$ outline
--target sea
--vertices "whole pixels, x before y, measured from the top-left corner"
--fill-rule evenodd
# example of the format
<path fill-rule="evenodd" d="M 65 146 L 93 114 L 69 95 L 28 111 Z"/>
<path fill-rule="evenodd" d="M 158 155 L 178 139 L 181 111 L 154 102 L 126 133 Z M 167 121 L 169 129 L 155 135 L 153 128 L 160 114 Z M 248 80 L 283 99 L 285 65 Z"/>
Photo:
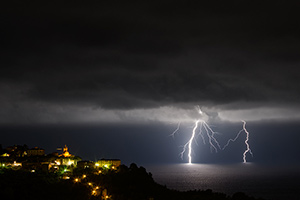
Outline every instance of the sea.
<path fill-rule="evenodd" d="M 205 190 L 210 189 L 214 192 L 220 192 L 228 195 L 232 195 L 237 192 L 243 192 L 248 195 L 257 198 L 262 198 L 272 200 L 300 200 L 300 165 L 279 166 L 267 165 L 261 165 L 250 163 L 241 163 L 239 164 L 174 164 L 152 165 L 146 165 L 147 172 L 151 172 L 154 179 L 157 183 L 164 185 L 171 189 L 175 189 L 180 191 L 197 190 Z"/>

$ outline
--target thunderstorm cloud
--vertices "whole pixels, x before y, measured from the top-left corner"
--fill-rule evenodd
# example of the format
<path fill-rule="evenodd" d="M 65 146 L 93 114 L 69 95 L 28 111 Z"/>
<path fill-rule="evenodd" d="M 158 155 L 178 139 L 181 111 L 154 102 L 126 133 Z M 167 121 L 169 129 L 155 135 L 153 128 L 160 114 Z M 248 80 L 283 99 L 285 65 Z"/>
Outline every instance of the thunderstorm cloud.
<path fill-rule="evenodd" d="M 206 3 L 200 2 L 196 3 L 171 1 L 154 1 L 134 3 L 125 2 L 121 3 L 102 1 L 84 4 L 76 1 L 69 5 L 61 3 L 57 4 L 53 2 L 46 3 L 18 1 L 1 7 L 1 39 L 0 108 L 0 124 L 69 123 L 142 122 L 152 121 L 175 122 L 199 118 L 194 106 L 199 105 L 206 114 L 208 119 L 234 121 L 245 120 L 282 119 L 300 119 L 300 56 L 299 3 L 286 3 L 274 1 L 257 2 L 253 1 L 234 2 L 217 1 Z"/>

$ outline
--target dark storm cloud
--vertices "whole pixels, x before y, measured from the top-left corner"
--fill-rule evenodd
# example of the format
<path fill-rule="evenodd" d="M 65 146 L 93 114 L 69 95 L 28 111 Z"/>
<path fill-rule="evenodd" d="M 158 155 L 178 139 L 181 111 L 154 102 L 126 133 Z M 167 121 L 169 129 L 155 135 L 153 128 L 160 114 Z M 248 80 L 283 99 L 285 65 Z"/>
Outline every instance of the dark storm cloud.
<path fill-rule="evenodd" d="M 137 3 L 110 1 L 74 1 L 70 3 L 49 1 L 11 1 L 1 4 L 0 11 L 0 67 L 0 131 L 4 139 L 4 146 L 27 143 L 31 146 L 43 146 L 53 149 L 62 143 L 82 147 L 81 154 L 86 157 L 98 152 L 105 156 L 118 157 L 128 163 L 135 160 L 142 162 L 181 162 L 178 153 L 182 150 L 177 148 L 187 141 L 195 119 L 206 120 L 218 132 L 225 133 L 219 137 L 222 144 L 229 138 L 233 138 L 241 127 L 240 119 L 247 121 L 247 128 L 251 134 L 249 142 L 253 151 L 255 162 L 296 160 L 298 153 L 296 142 L 299 137 L 300 101 L 300 34 L 299 17 L 300 3 L 281 1 L 171 1 L 141 1 Z M 240 161 L 242 153 L 245 147 L 242 141 L 235 143 L 239 151 L 229 149 L 223 154 L 212 155 L 207 147 L 203 152 L 201 144 L 195 149 L 196 161 L 203 162 L 228 161 Z M 178 122 L 182 123 L 179 132 L 174 141 L 167 136 L 176 130 Z M 202 115 L 194 108 L 197 104 L 202 111 Z M 230 125 L 235 124 L 239 128 L 233 129 Z"/>
<path fill-rule="evenodd" d="M 298 92 L 300 88 L 299 57 L 300 36 L 298 11 L 300 3 L 286 3 L 274 1 L 254 2 L 230 2 L 218 1 L 211 3 L 197 3 L 165 1 L 160 3 L 153 1 L 136 4 L 99 2 L 89 3 L 75 2 L 70 4 L 36 3 L 27 4 L 23 2 L 2 8 L 1 15 L 2 52 L 1 83 L 4 87 L 12 85 L 26 85 L 26 89 L 16 90 L 19 95 L 14 94 L 14 101 L 47 102 L 58 104 L 87 104 L 110 109 L 125 109 L 158 107 L 173 104 L 205 103 L 209 106 L 239 103 L 239 106 L 275 104 L 291 103 L 297 105 L 300 98 Z"/>

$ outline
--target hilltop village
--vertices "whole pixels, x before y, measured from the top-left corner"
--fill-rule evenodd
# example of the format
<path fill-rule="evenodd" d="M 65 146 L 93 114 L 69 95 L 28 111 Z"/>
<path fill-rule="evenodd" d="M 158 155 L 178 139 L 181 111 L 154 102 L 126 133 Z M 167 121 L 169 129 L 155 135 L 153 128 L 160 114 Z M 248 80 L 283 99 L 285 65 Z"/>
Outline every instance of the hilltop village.
<path fill-rule="evenodd" d="M 106 174 L 111 171 L 115 171 L 119 170 L 121 164 L 121 160 L 117 159 L 102 159 L 95 162 L 91 161 L 82 160 L 79 156 L 73 155 L 69 152 L 68 148 L 65 144 L 61 154 L 56 152 L 46 155 L 44 149 L 39 147 L 30 148 L 26 145 L 15 145 L 13 146 L 9 146 L 4 149 L 0 148 L 0 168 L 3 169 L 23 172 L 24 173 L 28 172 L 32 173 L 41 174 L 49 173 L 55 175 L 60 179 L 67 180 L 77 183 L 83 183 L 89 187 L 90 191 L 90 195 L 94 196 L 98 196 L 102 199 L 108 199 L 112 196 L 108 195 L 107 189 L 96 184 L 89 180 L 89 176 L 92 175 Z"/>
<path fill-rule="evenodd" d="M 46 155 L 44 149 L 38 147 L 30 148 L 26 145 L 16 145 L 2 149 L 0 145 L 0 195 L 1 199 L 7 199 L 54 200 L 78 200 L 86 199 L 89 200 L 106 200 L 110 199 L 117 200 L 164 200 L 168 199 L 179 200 L 257 200 L 256 198 L 250 197 L 243 193 L 237 192 L 232 197 L 222 193 L 211 192 L 213 190 L 198 190 L 182 192 L 170 189 L 155 182 L 151 173 L 148 173 L 144 167 L 139 167 L 133 163 L 129 166 L 121 165 L 120 159 L 102 159 L 94 162 L 81 160 L 81 158 L 70 153 L 67 146 L 61 149 L 61 153 L 53 153 Z"/>
<path fill-rule="evenodd" d="M 65 145 L 61 154 L 56 152 L 46 155 L 44 149 L 39 147 L 30 148 L 26 145 L 13 145 L 15 146 L 10 146 L 4 149 L 1 148 L 0 151 L 1 158 L 0 159 L 0 165 L 3 167 L 9 167 L 16 170 L 19 169 L 27 170 L 33 172 L 37 170 L 47 171 L 51 172 L 55 172 L 60 170 L 64 170 L 68 174 L 72 174 L 73 170 L 77 168 L 79 169 L 83 169 L 90 168 L 88 169 L 98 170 L 103 168 L 108 169 L 117 170 L 121 164 L 121 160 L 117 159 L 102 159 L 95 162 L 91 161 L 83 161 L 79 156 L 73 155 L 68 151 L 68 147 Z"/>

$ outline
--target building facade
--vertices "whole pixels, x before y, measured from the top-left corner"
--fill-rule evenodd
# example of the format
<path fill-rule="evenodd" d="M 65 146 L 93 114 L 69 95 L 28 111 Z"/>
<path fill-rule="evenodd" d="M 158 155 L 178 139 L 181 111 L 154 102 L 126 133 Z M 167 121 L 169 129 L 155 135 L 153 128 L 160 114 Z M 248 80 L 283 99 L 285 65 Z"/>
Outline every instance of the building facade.
<path fill-rule="evenodd" d="M 41 148 L 37 147 L 34 147 L 34 148 L 27 150 L 27 156 L 44 156 L 45 154 L 45 150 Z"/>

